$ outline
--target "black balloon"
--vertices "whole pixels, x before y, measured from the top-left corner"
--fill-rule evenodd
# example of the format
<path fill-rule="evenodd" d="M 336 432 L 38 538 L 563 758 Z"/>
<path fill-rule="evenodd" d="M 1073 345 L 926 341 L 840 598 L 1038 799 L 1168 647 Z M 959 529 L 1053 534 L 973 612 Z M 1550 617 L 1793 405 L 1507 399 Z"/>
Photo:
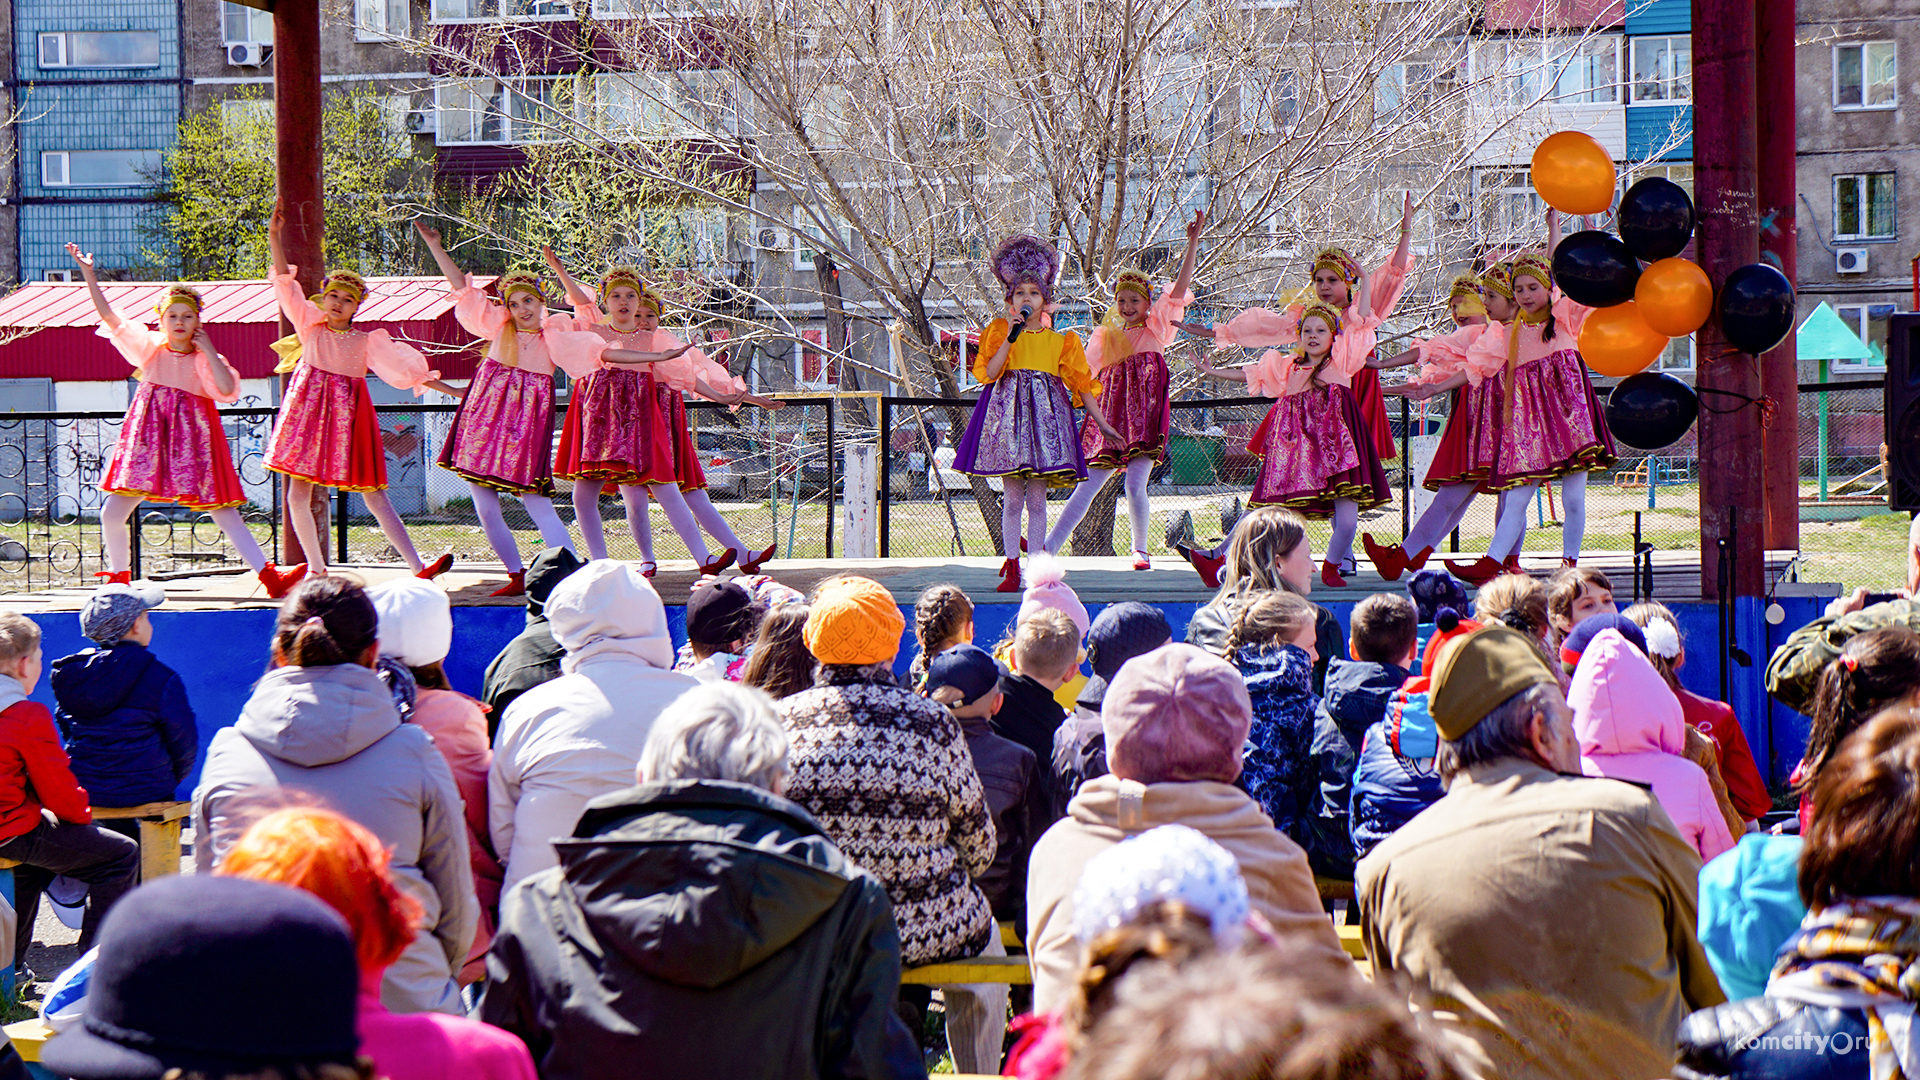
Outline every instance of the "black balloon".
<path fill-rule="evenodd" d="M 1618 441 L 1628 446 L 1644 450 L 1661 449 L 1679 440 L 1695 422 L 1698 410 L 1698 399 L 1693 389 L 1672 375 L 1662 372 L 1641 372 L 1623 380 L 1612 389 L 1604 408 L 1608 428 Z"/>
<path fill-rule="evenodd" d="M 1617 217 L 1619 235 L 1635 257 L 1650 262 L 1679 255 L 1691 238 L 1696 224 L 1694 204 L 1684 188 L 1665 178 L 1650 177 L 1641 180 L 1630 187 L 1622 198 Z"/>
<path fill-rule="evenodd" d="M 1794 329 L 1795 294 L 1792 284 L 1780 270 L 1762 262 L 1741 267 L 1727 274 L 1718 299 L 1718 312 L 1722 329 L 1727 340 L 1744 352 L 1755 354 L 1767 352 L 1781 343 Z"/>
<path fill-rule="evenodd" d="M 1553 272 L 1556 284 L 1565 295 L 1576 303 L 1595 308 L 1610 307 L 1632 299 L 1641 270 L 1632 253 L 1621 240 L 1606 232 L 1588 229 L 1563 238 L 1553 257 Z"/>

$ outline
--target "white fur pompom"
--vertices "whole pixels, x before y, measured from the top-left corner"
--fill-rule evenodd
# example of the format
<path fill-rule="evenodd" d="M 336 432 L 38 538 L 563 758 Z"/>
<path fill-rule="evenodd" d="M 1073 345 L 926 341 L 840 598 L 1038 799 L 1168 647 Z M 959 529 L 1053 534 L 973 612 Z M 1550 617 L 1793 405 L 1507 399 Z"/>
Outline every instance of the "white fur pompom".
<path fill-rule="evenodd" d="M 1028 556 L 1024 570 L 1024 583 L 1027 590 L 1064 584 L 1066 569 L 1063 562 L 1051 554 L 1041 551 Z"/>
<path fill-rule="evenodd" d="M 1657 617 L 1650 620 L 1642 630 L 1650 653 L 1661 658 L 1670 660 L 1679 656 L 1681 645 L 1677 629 L 1671 621 Z"/>

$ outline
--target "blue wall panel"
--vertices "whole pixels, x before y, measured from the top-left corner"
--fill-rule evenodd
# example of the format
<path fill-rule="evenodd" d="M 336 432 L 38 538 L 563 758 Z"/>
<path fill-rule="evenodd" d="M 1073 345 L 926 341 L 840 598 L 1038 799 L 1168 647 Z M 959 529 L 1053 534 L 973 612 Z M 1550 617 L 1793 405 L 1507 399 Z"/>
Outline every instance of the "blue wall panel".
<path fill-rule="evenodd" d="M 1626 110 L 1626 146 L 1627 160 L 1639 161 L 1651 158 L 1674 137 L 1676 125 L 1684 134 L 1682 141 L 1659 156 L 1664 161 L 1687 161 L 1693 158 L 1693 109 L 1691 105 L 1679 106 L 1629 106 Z"/>
<path fill-rule="evenodd" d="M 1658 34 L 1679 34 L 1691 32 L 1691 0 L 1628 0 L 1624 31 L 1629 35 Z"/>
<path fill-rule="evenodd" d="M 79 202 L 35 203 L 19 209 L 19 236 L 22 280 L 29 281 L 43 280 L 45 270 L 71 270 L 74 264 L 63 248 L 69 241 L 96 255 L 101 266 L 122 267 L 141 264 L 143 247 L 155 246 L 145 227 L 154 215 L 167 212 L 162 204 L 101 204 Z"/>
<path fill-rule="evenodd" d="M 96 0 L 82 5 L 69 0 L 16 0 L 13 6 L 16 70 L 20 79 L 37 82 L 66 79 L 93 79 L 123 75 L 134 77 L 171 77 L 179 75 L 179 40 L 178 13 L 174 0 Z M 120 30 L 145 30 L 159 33 L 159 67 L 147 68 L 88 69 L 84 68 L 41 68 L 38 64 L 38 34 L 67 31 L 116 31 Z"/>

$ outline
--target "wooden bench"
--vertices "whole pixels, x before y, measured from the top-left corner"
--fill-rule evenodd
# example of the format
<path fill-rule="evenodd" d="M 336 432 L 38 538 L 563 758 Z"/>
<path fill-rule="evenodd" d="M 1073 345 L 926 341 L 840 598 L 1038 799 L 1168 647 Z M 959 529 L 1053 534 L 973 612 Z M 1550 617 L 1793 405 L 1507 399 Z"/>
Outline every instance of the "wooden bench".
<path fill-rule="evenodd" d="M 22 1060 L 30 1064 L 39 1062 L 43 1045 L 54 1036 L 53 1030 L 38 1016 L 29 1019 L 6 1025 L 3 1030 Z"/>
<path fill-rule="evenodd" d="M 1341 945 L 1348 955 L 1356 960 L 1365 961 L 1367 958 L 1361 933 L 1362 928 L 1358 926 L 1340 925 L 1335 928 L 1339 936 Z"/>
<path fill-rule="evenodd" d="M 148 882 L 180 873 L 182 821 L 190 814 L 191 804 L 183 801 L 161 801 L 130 807 L 95 807 L 91 810 L 94 820 L 137 820 L 140 856 L 140 881 Z"/>
<path fill-rule="evenodd" d="M 1002 983 L 1010 985 L 1030 985 L 1033 979 L 1026 956 L 998 957 L 983 956 L 954 961 L 924 965 L 903 970 L 902 985 L 926 985 L 931 986 L 985 983 Z"/>

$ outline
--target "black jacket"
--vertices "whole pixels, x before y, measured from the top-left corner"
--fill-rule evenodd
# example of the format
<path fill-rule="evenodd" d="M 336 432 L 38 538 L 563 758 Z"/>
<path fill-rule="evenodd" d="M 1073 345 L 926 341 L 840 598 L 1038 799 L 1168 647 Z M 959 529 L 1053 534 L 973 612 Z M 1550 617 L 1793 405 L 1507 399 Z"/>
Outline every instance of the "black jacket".
<path fill-rule="evenodd" d="M 1333 723 L 1345 737 L 1352 754 L 1357 757 L 1361 750 L 1367 730 L 1384 717 L 1388 703 L 1411 675 L 1407 670 L 1396 665 L 1367 661 L 1334 659 L 1328 667 L 1320 704 L 1321 714 Z"/>
<path fill-rule="evenodd" d="M 1097 673 L 1091 676 L 1080 692 L 1075 709 L 1056 729 L 1051 760 L 1052 802 L 1051 815 L 1056 820 L 1065 816 L 1068 805 L 1083 783 L 1109 773 L 1100 712 L 1108 682 Z"/>
<path fill-rule="evenodd" d="M 1055 733 L 1066 714 L 1051 691 L 1030 676 L 1007 674 L 999 679 L 999 688 L 1005 696 L 1000 709 L 991 720 L 992 731 L 1033 751 L 1037 761 L 1052 761 Z M 1050 769 L 1044 778 L 1050 802 L 1052 798 L 1052 778 Z"/>
<path fill-rule="evenodd" d="M 55 660 L 50 681 L 56 700 L 55 714 L 75 776 L 95 807 L 128 807 L 175 799 L 177 785 L 191 772 L 199 747 L 198 728 L 181 677 L 143 646 L 125 640 L 109 646 L 87 650 Z"/>
<path fill-rule="evenodd" d="M 499 652 L 484 672 L 481 700 L 491 708 L 487 716 L 490 738 L 496 734 L 507 707 L 524 692 L 559 677 L 565 650 L 555 641 L 544 613 L 544 602 L 558 583 L 585 564 L 568 548 L 549 548 L 536 557 L 526 569 L 526 628 Z"/>
<path fill-rule="evenodd" d="M 1804 1004 L 1776 998 L 1756 997 L 1699 1010 L 1683 1021 L 1678 1035 L 1679 1061 L 1672 1074 L 1675 1080 L 1864 1080 L 1869 1076 L 1868 1030 L 1862 1011 Z"/>
<path fill-rule="evenodd" d="M 797 1080 L 818 1077 L 924 1077 L 917 1044 L 894 1009 L 901 972 L 900 947 L 887 893 L 877 879 L 844 858 L 805 809 L 747 784 L 678 780 L 628 789 L 590 801 L 571 839 L 555 842 L 561 865 L 528 878 L 507 893 L 487 963 L 489 982 L 477 1016 L 525 1040 L 543 1080 L 622 1080 L 637 1073 L 682 1078 Z"/>
<path fill-rule="evenodd" d="M 959 718 L 998 838 L 994 860 L 988 872 L 974 880 L 990 904 L 995 919 L 1024 925 L 1024 903 L 1029 856 L 1033 844 L 1054 820 L 1046 781 L 1037 759 L 1029 749 L 994 732 L 985 717 Z"/>

